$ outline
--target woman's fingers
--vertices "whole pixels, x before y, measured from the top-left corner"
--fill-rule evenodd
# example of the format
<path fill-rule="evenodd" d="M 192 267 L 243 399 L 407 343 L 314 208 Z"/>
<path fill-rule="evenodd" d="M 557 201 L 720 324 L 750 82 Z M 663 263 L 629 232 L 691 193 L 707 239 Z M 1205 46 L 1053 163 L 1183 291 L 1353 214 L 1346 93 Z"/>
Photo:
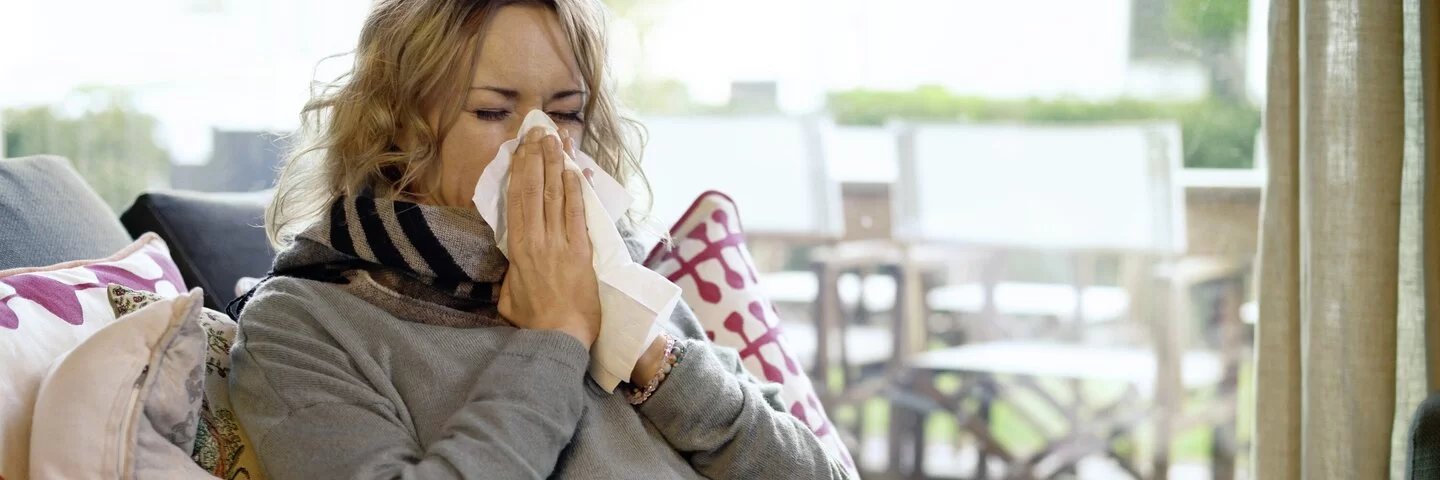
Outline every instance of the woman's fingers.
<path fill-rule="evenodd" d="M 507 180 L 506 203 L 507 245 L 511 252 L 515 252 L 519 243 L 523 240 L 528 222 L 525 216 L 524 199 L 522 194 L 525 180 L 523 169 L 526 147 L 523 140 L 512 156 Z"/>
<path fill-rule="evenodd" d="M 565 233 L 572 250 L 578 253 L 589 253 L 590 243 L 586 219 L 584 199 L 580 183 L 580 175 L 572 170 L 565 170 L 563 174 L 564 192 L 564 217 Z"/>
<path fill-rule="evenodd" d="M 561 174 L 565 169 L 565 158 L 559 138 L 555 135 L 546 135 L 541 139 L 540 143 L 543 159 L 544 191 L 545 229 L 547 235 L 564 235 L 565 227 L 564 207 L 565 203 L 565 192 Z"/>
<path fill-rule="evenodd" d="M 578 154 L 576 144 L 573 137 L 568 136 L 568 132 L 563 144 L 565 151 L 570 158 L 573 159 L 578 158 Z M 594 172 L 591 168 L 586 168 L 582 170 L 584 175 L 584 179 L 593 186 L 594 182 L 593 178 Z"/>
<path fill-rule="evenodd" d="M 524 223 L 520 224 L 506 225 L 512 234 L 517 228 L 524 229 L 525 240 L 530 242 L 539 241 L 544 238 L 545 222 L 544 199 L 544 171 L 542 149 L 540 143 L 543 134 L 537 129 L 533 129 L 526 134 L 522 145 L 523 155 L 518 155 L 512 161 L 512 178 L 510 188 L 512 194 L 518 189 L 520 193 L 520 201 Z"/>

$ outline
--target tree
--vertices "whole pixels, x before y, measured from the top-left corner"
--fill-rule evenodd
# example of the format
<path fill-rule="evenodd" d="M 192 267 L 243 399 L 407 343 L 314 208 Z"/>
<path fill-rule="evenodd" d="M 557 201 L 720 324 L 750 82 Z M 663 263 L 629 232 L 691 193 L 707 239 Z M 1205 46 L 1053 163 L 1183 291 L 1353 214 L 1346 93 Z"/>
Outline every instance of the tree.
<path fill-rule="evenodd" d="M 1171 0 L 1169 25 L 1172 37 L 1182 49 L 1202 63 L 1208 71 L 1211 96 L 1227 102 L 1245 102 L 1245 84 L 1244 53 L 1239 40 L 1248 27 L 1249 0 Z"/>
<path fill-rule="evenodd" d="M 647 40 L 650 33 L 663 15 L 666 2 L 661 0 L 606 0 L 606 3 L 615 16 L 626 21 L 635 29 L 637 40 L 636 78 L 638 82 L 648 81 L 646 69 Z"/>
<path fill-rule="evenodd" d="M 139 193 L 148 188 L 168 181 L 171 155 L 156 140 L 157 119 L 137 110 L 123 91 L 88 89 L 77 92 L 76 98 L 88 101 L 89 107 L 76 116 L 68 116 L 50 106 L 10 109 L 3 111 L 5 157 L 51 154 L 66 157 L 85 180 L 117 212 L 127 207 Z"/>
<path fill-rule="evenodd" d="M 640 112 L 669 114 L 690 112 L 692 106 L 688 92 L 682 83 L 674 79 L 651 78 L 646 67 L 648 49 L 646 44 L 650 33 L 663 15 L 666 2 L 662 0 L 606 0 L 605 2 L 615 16 L 629 23 L 635 30 L 637 43 L 635 75 L 619 88 L 622 100 L 630 108 Z"/>

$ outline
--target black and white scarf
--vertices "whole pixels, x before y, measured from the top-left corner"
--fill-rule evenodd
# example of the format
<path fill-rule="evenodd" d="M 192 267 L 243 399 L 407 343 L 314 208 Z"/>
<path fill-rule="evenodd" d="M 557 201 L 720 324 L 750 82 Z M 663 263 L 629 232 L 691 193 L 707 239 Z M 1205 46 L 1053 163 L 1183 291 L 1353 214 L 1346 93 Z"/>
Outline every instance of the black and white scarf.
<path fill-rule="evenodd" d="M 290 276 L 330 282 L 344 282 L 344 272 L 359 269 L 387 269 L 417 280 L 453 297 L 492 304 L 498 300 L 498 287 L 508 266 L 508 261 L 495 245 L 493 230 L 474 209 L 425 205 L 395 200 L 379 199 L 369 192 L 359 195 L 339 198 L 332 203 L 326 215 L 295 238 L 294 243 L 278 255 L 269 277 Z M 228 313 L 237 317 L 249 297 L 248 293 L 229 305 Z"/>

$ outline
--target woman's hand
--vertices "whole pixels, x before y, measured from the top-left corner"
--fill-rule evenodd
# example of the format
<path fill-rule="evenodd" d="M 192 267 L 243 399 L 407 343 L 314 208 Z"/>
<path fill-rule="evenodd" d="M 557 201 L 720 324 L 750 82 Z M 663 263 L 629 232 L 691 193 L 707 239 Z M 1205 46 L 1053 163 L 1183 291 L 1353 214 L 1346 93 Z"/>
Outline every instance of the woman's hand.
<path fill-rule="evenodd" d="M 501 315 L 519 328 L 558 330 L 573 336 L 589 349 L 600 332 L 601 312 L 580 182 L 584 181 L 579 174 L 565 169 L 565 155 L 561 150 L 573 151 L 573 141 L 566 139 L 564 146 L 554 135 L 541 135 L 539 129 L 532 129 L 523 139 L 511 162 L 507 200 L 508 246 L 510 266 L 502 283 L 498 308 Z"/>

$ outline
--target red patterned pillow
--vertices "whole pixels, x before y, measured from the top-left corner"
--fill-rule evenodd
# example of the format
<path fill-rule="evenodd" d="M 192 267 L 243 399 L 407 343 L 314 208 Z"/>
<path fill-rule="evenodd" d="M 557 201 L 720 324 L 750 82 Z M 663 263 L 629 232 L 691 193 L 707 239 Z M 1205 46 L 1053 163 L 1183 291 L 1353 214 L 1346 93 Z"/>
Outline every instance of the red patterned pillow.
<path fill-rule="evenodd" d="M 810 380 L 800 366 L 800 361 L 789 351 L 774 305 L 762 294 L 753 261 L 747 249 L 736 205 L 728 196 L 711 190 L 701 195 L 670 231 L 674 242 L 666 249 L 664 243 L 654 249 L 644 264 L 681 287 L 684 300 L 693 310 L 712 341 L 738 350 L 747 369 L 757 378 L 782 385 L 781 399 L 792 414 L 807 424 L 831 453 L 842 461 L 857 479 L 854 462 L 817 398 Z"/>
<path fill-rule="evenodd" d="M 40 384 L 55 361 L 97 331 L 117 320 L 108 300 L 107 286 L 112 283 L 173 298 L 185 290 L 185 286 L 164 242 L 154 235 L 146 234 L 126 248 L 106 259 L 79 261 L 44 267 L 0 271 L 0 477 L 16 480 L 27 479 L 31 420 Z"/>

